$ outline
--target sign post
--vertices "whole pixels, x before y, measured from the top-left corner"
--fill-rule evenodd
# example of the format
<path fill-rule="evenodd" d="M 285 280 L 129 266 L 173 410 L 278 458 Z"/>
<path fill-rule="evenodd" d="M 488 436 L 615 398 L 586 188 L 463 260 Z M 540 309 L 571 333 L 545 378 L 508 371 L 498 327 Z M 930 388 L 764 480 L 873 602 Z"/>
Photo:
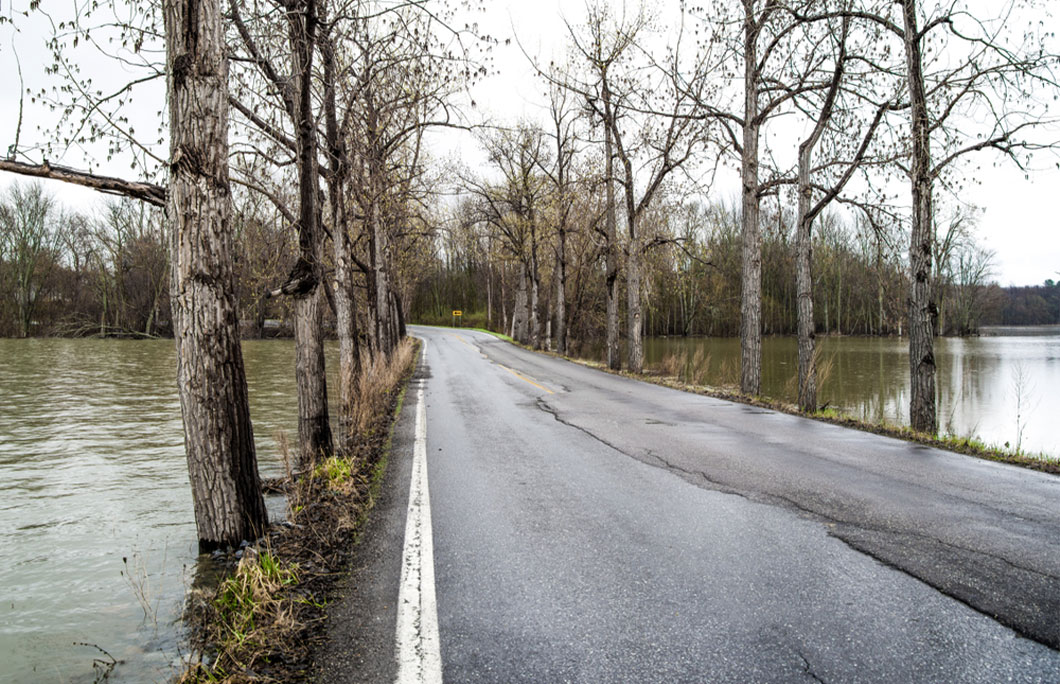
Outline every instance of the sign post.
<path fill-rule="evenodd" d="M 462 310 L 452 310 L 453 322 L 453 327 L 458 327 L 457 324 L 458 319 L 462 316 Z"/>

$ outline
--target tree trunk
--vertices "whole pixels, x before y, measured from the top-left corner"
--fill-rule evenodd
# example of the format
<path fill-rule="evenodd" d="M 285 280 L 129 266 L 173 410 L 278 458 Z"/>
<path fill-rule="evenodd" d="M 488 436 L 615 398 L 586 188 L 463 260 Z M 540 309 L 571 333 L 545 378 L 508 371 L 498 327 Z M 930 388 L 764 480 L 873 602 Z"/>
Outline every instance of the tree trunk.
<path fill-rule="evenodd" d="M 389 354 L 393 347 L 393 342 L 390 336 L 391 327 L 389 297 L 389 282 L 386 268 L 388 249 L 388 238 L 381 220 L 379 205 L 382 196 L 380 179 L 377 170 L 372 172 L 373 178 L 372 202 L 369 222 L 371 245 L 371 278 L 373 282 L 373 301 L 372 309 L 374 324 L 373 329 L 374 345 L 378 353 Z"/>
<path fill-rule="evenodd" d="M 741 392 L 748 395 L 760 395 L 762 327 L 761 318 L 761 239 L 759 223 L 758 172 L 759 125 L 758 116 L 757 46 L 758 30 L 754 21 L 752 0 L 745 0 L 745 52 L 744 57 L 745 99 L 741 165 L 742 241 L 741 318 L 740 328 L 741 344 Z"/>
<path fill-rule="evenodd" d="M 921 46 L 917 25 L 915 0 L 902 0 L 905 48 L 908 76 L 912 123 L 912 146 L 911 173 L 913 216 L 909 253 L 911 282 L 909 303 L 910 424 L 914 430 L 934 434 L 937 430 L 935 387 L 935 361 L 933 351 L 933 306 L 931 294 L 932 246 L 932 223 L 933 219 L 930 141 L 930 129 L 922 68 Z"/>
<path fill-rule="evenodd" d="M 566 305 L 566 281 L 567 277 L 566 250 L 566 231 L 562 226 L 559 231 L 558 242 L 556 307 L 555 308 L 555 327 L 556 351 L 561 355 L 567 355 Z"/>
<path fill-rule="evenodd" d="M 493 271 L 491 254 L 492 250 L 488 240 L 487 244 L 486 263 L 486 280 L 487 302 L 487 323 L 486 328 L 489 330 L 494 330 L 493 319 Z"/>
<path fill-rule="evenodd" d="M 230 193 L 228 175 L 228 91 L 222 15 L 217 0 L 166 0 L 164 7 L 170 123 L 170 173 L 167 211 L 174 254 L 172 258 L 172 310 L 177 361 L 177 375 L 187 457 L 200 550 L 209 550 L 260 536 L 268 522 L 259 479 L 242 354 L 238 335 L 239 321 L 232 264 Z"/>
<path fill-rule="evenodd" d="M 540 291 L 539 274 L 536 259 L 533 255 L 529 273 L 530 285 L 529 312 L 529 328 L 530 344 L 532 348 L 539 349 L 542 347 L 541 318 L 539 314 L 540 304 L 539 299 Z M 536 252 L 536 245 L 533 251 Z"/>
<path fill-rule="evenodd" d="M 501 305 L 501 332 L 506 334 L 514 339 L 514 332 L 513 328 L 509 327 L 509 319 L 507 311 L 507 304 L 504 286 L 506 268 L 502 261 L 501 268 L 498 281 L 500 301 Z"/>
<path fill-rule="evenodd" d="M 631 372 L 638 373 L 643 372 L 643 350 L 641 290 L 641 252 L 638 240 L 635 236 L 631 235 L 626 272 L 627 285 L 628 325 L 627 335 L 628 351 L 628 367 Z M 632 233 L 633 217 L 629 218 Z"/>
<path fill-rule="evenodd" d="M 355 406 L 357 377 L 360 371 L 360 347 L 357 333 L 353 259 L 344 193 L 348 178 L 349 161 L 345 142 L 338 126 L 337 113 L 334 45 L 329 27 L 321 34 L 322 55 L 325 85 L 325 122 L 329 162 L 328 187 L 335 269 L 334 299 L 336 322 L 336 333 L 339 343 L 339 438 L 342 445 L 352 437 L 350 433 Z"/>
<path fill-rule="evenodd" d="M 350 437 L 349 432 L 356 399 L 356 387 L 357 377 L 360 371 L 360 345 L 357 330 L 351 249 L 346 232 L 345 220 L 340 220 L 333 225 L 335 260 L 335 289 L 334 294 L 336 321 L 336 331 L 339 343 L 339 436 L 343 442 Z"/>
<path fill-rule="evenodd" d="M 528 285 L 527 266 L 521 264 L 519 284 L 515 297 L 512 320 L 512 338 L 522 344 L 526 344 L 529 338 L 528 321 L 529 316 L 528 303 Z"/>
<path fill-rule="evenodd" d="M 635 190 L 632 164 L 620 145 L 624 170 L 624 181 L 627 227 L 629 235 L 629 243 L 626 273 L 627 285 L 627 324 L 628 364 L 630 372 L 637 373 L 643 372 L 643 314 L 641 302 L 641 264 L 642 252 L 635 208 Z"/>
<path fill-rule="evenodd" d="M 333 448 L 327 399 L 322 321 L 322 243 L 318 221 L 317 200 L 318 196 L 317 131 L 312 110 L 311 73 L 317 23 L 315 0 L 303 0 L 299 9 L 288 10 L 287 16 L 292 54 L 292 69 L 298 85 L 298 96 L 296 100 L 296 134 L 299 177 L 299 211 L 298 222 L 300 274 L 305 283 L 295 295 L 295 316 L 296 374 L 299 408 L 299 458 L 302 469 L 310 467 L 318 458 L 331 456 Z"/>
<path fill-rule="evenodd" d="M 606 327 L 607 331 L 606 344 L 607 367 L 618 371 L 621 367 L 619 341 L 618 302 L 617 294 L 618 282 L 618 254 L 615 197 L 614 191 L 613 146 L 610 121 L 605 121 L 605 164 L 606 186 L 606 216 L 605 220 L 606 236 Z M 611 117 L 609 105 L 604 118 Z"/>
<path fill-rule="evenodd" d="M 404 302 L 399 290 L 394 290 L 394 297 L 396 316 L 396 322 L 397 340 L 402 340 L 407 336 L 406 313 Z"/>
<path fill-rule="evenodd" d="M 878 317 L 877 335 L 881 336 L 885 334 L 884 301 L 884 286 L 882 264 L 882 246 L 880 237 L 877 235 L 876 265 L 877 285 L 877 295 Z"/>
<path fill-rule="evenodd" d="M 796 277 L 798 356 L 798 402 L 800 410 L 813 413 L 817 407 L 817 395 L 816 372 L 814 356 L 815 346 L 812 276 L 812 218 L 809 214 L 812 196 L 810 181 L 810 166 L 812 154 L 812 145 L 800 145 L 798 169 L 798 209 L 796 241 Z"/>

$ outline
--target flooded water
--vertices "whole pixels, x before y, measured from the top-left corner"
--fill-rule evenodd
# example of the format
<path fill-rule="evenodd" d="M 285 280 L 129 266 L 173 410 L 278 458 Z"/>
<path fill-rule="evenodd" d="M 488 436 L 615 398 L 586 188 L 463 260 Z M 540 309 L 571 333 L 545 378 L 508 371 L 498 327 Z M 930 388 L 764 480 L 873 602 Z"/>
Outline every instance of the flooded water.
<path fill-rule="evenodd" d="M 977 338 L 942 338 L 935 340 L 939 425 L 942 432 L 962 436 L 976 436 L 991 445 L 1019 445 L 1023 451 L 1060 455 L 1060 325 L 1034 328 L 996 328 Z M 908 424 L 909 380 L 907 338 L 824 337 L 819 339 L 823 383 L 819 391 L 819 402 L 866 420 Z M 702 379 L 709 384 L 738 384 L 739 341 L 731 338 L 650 338 L 645 341 L 646 365 L 657 365 L 670 354 L 706 369 Z M 796 399 L 797 346 L 795 338 L 764 338 L 762 394 L 792 401 Z"/>
<path fill-rule="evenodd" d="M 0 635 L 0 682 L 92 682 L 116 661 L 111 681 L 167 681 L 180 657 L 177 620 L 186 586 L 192 581 L 197 549 L 193 513 L 184 455 L 172 341 L 48 340 L 0 340 Z M 293 344 L 286 340 L 243 343 L 260 469 L 265 476 L 283 473 L 273 435 L 283 429 L 295 440 L 297 407 L 293 377 Z"/>

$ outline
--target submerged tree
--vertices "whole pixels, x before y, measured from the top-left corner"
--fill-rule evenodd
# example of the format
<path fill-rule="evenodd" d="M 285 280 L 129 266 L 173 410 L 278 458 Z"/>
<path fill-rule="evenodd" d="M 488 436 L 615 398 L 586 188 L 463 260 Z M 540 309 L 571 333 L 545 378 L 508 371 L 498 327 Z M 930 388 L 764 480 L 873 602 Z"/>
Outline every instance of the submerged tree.
<path fill-rule="evenodd" d="M 990 16 L 972 11 L 959 2 L 900 0 L 896 8 L 854 11 L 855 16 L 875 23 L 902 43 L 910 121 L 907 163 L 901 166 L 910 179 L 912 214 L 909 248 L 910 284 L 909 310 L 910 424 L 915 430 L 933 433 L 937 430 L 934 345 L 933 340 L 937 311 L 933 294 L 933 251 L 936 185 L 962 186 L 954 166 L 968 154 L 992 149 L 1021 166 L 1026 162 L 1025 153 L 1048 146 L 1033 139 L 1034 129 L 1052 121 L 1045 116 L 1045 102 L 1060 89 L 1053 71 L 1058 61 L 1047 42 L 1053 37 L 1041 24 L 1014 37 L 1008 27 L 1022 20 L 1023 3 L 1009 0 L 994 8 Z"/>

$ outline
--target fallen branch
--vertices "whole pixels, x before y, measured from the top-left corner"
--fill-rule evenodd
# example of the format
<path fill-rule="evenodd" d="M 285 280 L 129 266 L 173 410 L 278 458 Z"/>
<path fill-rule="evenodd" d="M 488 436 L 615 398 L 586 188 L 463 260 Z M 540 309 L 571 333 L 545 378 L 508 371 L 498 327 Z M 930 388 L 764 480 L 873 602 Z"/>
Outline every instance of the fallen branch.
<path fill-rule="evenodd" d="M 166 204 L 167 191 L 165 187 L 150 183 L 126 180 L 114 177 L 98 175 L 58 165 L 53 165 L 46 161 L 41 164 L 31 164 L 8 159 L 0 159 L 0 170 L 28 176 L 57 180 L 87 187 L 109 194 L 121 195 L 140 200 L 152 205 L 165 208 Z"/>

